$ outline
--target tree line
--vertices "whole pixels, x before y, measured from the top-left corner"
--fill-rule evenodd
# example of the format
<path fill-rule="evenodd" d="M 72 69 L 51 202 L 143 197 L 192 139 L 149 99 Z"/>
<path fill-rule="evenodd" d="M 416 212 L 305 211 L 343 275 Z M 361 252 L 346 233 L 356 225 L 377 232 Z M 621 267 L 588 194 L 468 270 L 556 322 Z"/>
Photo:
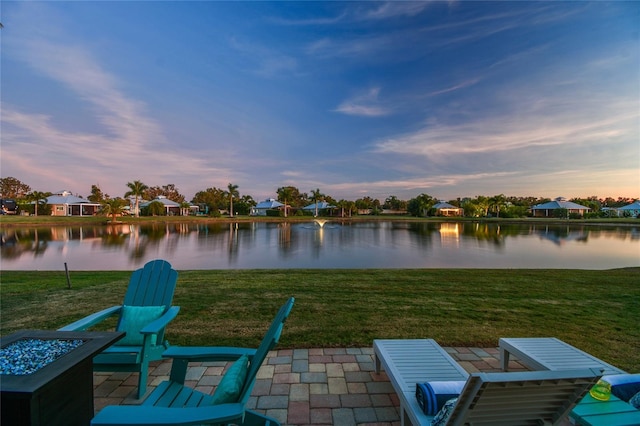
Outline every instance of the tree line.
<path fill-rule="evenodd" d="M 225 212 L 231 216 L 237 215 L 248 215 L 258 203 L 249 195 L 240 194 L 238 185 L 229 183 L 227 188 L 210 187 L 196 193 L 189 203 L 174 184 L 158 186 L 148 186 L 140 180 L 135 180 L 126 184 L 127 189 L 122 196 L 113 197 L 103 192 L 98 184 L 91 185 L 90 192 L 86 197 L 89 202 L 101 204 L 103 214 L 115 216 L 121 214 L 130 207 L 133 215 L 160 215 L 165 213 L 164 204 L 151 202 L 145 209 L 140 209 L 140 202 L 156 200 L 161 196 L 180 204 L 181 208 L 187 211 L 194 204 L 211 216 L 218 216 Z M 286 206 L 277 213 L 286 216 L 293 214 L 302 214 L 301 208 L 311 204 L 325 202 L 334 207 L 332 213 L 343 217 L 358 214 L 381 214 L 386 211 L 399 213 L 404 212 L 413 216 L 422 217 L 435 214 L 433 207 L 441 200 L 424 192 L 409 200 L 402 200 L 392 194 L 383 201 L 368 196 L 354 200 L 336 199 L 329 195 L 321 192 L 319 188 L 312 189 L 307 193 L 294 186 L 284 186 L 276 189 L 274 199 Z M 527 216 L 532 206 L 550 201 L 552 199 L 529 196 L 507 196 L 499 194 L 491 196 L 479 195 L 473 198 L 468 197 L 446 200 L 447 203 L 464 210 L 464 215 L 470 217 L 497 217 L 510 218 Z M 0 194 L 3 198 L 16 200 L 22 209 L 34 214 L 50 214 L 44 201 L 53 193 L 34 190 L 27 184 L 14 177 L 2 177 L 0 181 Z M 616 208 L 632 203 L 634 199 L 623 197 L 615 199 L 611 197 L 601 198 L 593 196 L 586 198 L 572 197 L 569 201 L 591 208 L 591 216 L 604 214 L 603 207 Z M 328 213 L 316 210 L 315 215 Z"/>

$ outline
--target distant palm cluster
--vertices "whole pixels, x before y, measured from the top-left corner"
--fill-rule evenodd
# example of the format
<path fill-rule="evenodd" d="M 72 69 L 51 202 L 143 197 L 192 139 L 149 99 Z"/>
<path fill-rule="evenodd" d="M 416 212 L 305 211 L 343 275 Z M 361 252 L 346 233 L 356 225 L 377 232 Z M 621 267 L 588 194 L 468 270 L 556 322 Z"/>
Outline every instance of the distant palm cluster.
<path fill-rule="evenodd" d="M 615 199 L 611 197 L 601 198 L 596 197 L 564 199 L 560 197 L 555 200 L 530 196 L 507 196 L 503 194 L 442 200 L 423 193 L 409 200 L 402 200 L 392 194 L 383 201 L 366 196 L 355 200 L 337 200 L 315 188 L 306 193 L 293 186 L 284 186 L 275 191 L 276 197 L 267 201 L 273 202 L 266 215 L 280 216 L 297 215 L 318 215 L 339 216 L 393 214 L 404 214 L 418 217 L 435 216 L 493 217 L 510 218 L 524 217 L 536 215 L 565 218 L 574 215 L 587 218 L 611 216 L 614 210 L 619 217 L 618 208 L 634 204 L 634 199 L 622 197 Z M 187 215 L 191 214 L 213 216 L 227 215 L 231 216 L 257 214 L 256 207 L 265 202 L 258 203 L 249 195 L 241 195 L 236 185 L 230 183 L 226 189 L 213 187 L 197 192 L 189 203 L 174 184 L 150 187 L 138 180 L 127 183 L 128 190 L 120 197 L 113 197 L 103 192 L 98 185 L 92 185 L 89 195 L 85 198 L 77 194 L 73 195 L 79 205 L 80 216 L 84 210 L 94 214 L 99 213 L 115 217 L 121 215 Z M 13 177 L 0 178 L 0 195 L 3 201 L 3 207 L 12 205 L 12 211 L 7 207 L 5 213 L 16 214 L 19 210 L 36 215 L 55 214 L 47 201 L 52 196 L 67 195 L 32 190 L 30 186 Z M 543 214 L 536 214 L 536 210 L 547 211 Z M 62 215 L 73 215 L 64 211 Z"/>

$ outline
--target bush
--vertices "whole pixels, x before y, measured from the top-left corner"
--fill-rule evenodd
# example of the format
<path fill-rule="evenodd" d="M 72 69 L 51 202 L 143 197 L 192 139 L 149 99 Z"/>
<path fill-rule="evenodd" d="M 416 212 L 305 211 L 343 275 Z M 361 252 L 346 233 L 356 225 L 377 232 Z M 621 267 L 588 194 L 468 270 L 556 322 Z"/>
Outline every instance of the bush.
<path fill-rule="evenodd" d="M 561 218 L 563 219 L 568 217 L 568 210 L 564 208 L 559 208 L 554 210 L 553 211 L 553 217 L 557 218 Z"/>
<path fill-rule="evenodd" d="M 30 216 L 35 214 L 35 205 L 30 203 L 20 203 L 17 213 L 18 215 L 22 212 L 28 212 Z M 38 206 L 38 216 L 47 216 L 51 215 L 51 205 L 44 203 L 40 203 Z"/>
<path fill-rule="evenodd" d="M 141 214 L 145 216 L 163 216 L 167 213 L 164 206 L 165 205 L 158 201 L 153 201 L 147 206 L 141 208 Z"/>

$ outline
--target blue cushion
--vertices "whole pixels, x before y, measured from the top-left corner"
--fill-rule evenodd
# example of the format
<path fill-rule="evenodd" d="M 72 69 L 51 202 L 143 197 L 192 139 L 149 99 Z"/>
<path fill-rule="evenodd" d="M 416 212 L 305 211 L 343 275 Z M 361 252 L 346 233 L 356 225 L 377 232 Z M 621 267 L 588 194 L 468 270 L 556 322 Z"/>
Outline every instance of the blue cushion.
<path fill-rule="evenodd" d="M 212 405 L 237 402 L 246 378 L 248 370 L 248 355 L 242 355 L 238 360 L 234 362 L 224 375 L 217 387 L 212 398 Z"/>
<path fill-rule="evenodd" d="M 607 375 L 602 377 L 603 380 L 611 384 L 611 393 L 623 401 L 628 402 L 636 393 L 640 392 L 640 374 L 618 374 L 616 375 Z"/>
<path fill-rule="evenodd" d="M 416 398 L 419 406 L 426 415 L 433 416 L 437 414 L 447 401 L 460 395 L 461 392 L 466 382 L 464 381 L 433 381 L 429 382 L 416 384 Z"/>
<path fill-rule="evenodd" d="M 162 316 L 165 310 L 165 306 L 130 306 L 124 305 L 120 322 L 116 330 L 126 332 L 126 336 L 115 344 L 117 345 L 134 346 L 142 345 L 144 342 L 144 335 L 140 333 L 140 330 L 155 320 Z M 152 334 L 151 339 L 152 345 L 156 345 L 157 336 Z"/>

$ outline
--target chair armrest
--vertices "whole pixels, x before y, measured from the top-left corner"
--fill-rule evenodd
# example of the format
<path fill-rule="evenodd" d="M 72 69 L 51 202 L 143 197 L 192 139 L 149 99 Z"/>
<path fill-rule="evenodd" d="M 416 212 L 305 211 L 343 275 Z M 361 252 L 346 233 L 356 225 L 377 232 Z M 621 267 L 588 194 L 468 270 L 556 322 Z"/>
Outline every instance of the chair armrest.
<path fill-rule="evenodd" d="M 170 375 L 170 380 L 184 385 L 189 362 L 195 362 L 230 361 L 235 361 L 243 355 L 247 355 L 251 360 L 256 353 L 256 349 L 229 347 L 189 347 L 171 346 L 161 354 L 163 358 L 173 358 Z"/>
<path fill-rule="evenodd" d="M 244 412 L 244 405 L 238 403 L 188 408 L 171 408 L 147 406 L 108 406 L 101 410 L 91 421 L 91 425 L 96 426 L 135 425 L 143 426 L 180 425 L 195 425 L 215 423 L 228 423 L 241 418 Z"/>
<path fill-rule="evenodd" d="M 180 307 L 176 306 L 171 306 L 162 316 L 148 324 L 140 330 L 140 333 L 145 334 L 155 334 L 159 333 L 162 329 L 166 327 L 168 323 L 176 317 L 179 312 Z"/>
<path fill-rule="evenodd" d="M 122 306 L 113 306 L 111 307 L 90 315 L 63 327 L 58 329 L 58 331 L 82 331 L 87 329 L 99 323 L 112 316 L 120 313 Z"/>
<path fill-rule="evenodd" d="M 251 357 L 256 354 L 256 349 L 250 348 L 228 347 L 190 347 L 172 346 L 162 353 L 163 358 L 173 358 L 179 360 L 184 360 L 190 362 L 232 361 L 237 359 L 244 355 Z"/>

